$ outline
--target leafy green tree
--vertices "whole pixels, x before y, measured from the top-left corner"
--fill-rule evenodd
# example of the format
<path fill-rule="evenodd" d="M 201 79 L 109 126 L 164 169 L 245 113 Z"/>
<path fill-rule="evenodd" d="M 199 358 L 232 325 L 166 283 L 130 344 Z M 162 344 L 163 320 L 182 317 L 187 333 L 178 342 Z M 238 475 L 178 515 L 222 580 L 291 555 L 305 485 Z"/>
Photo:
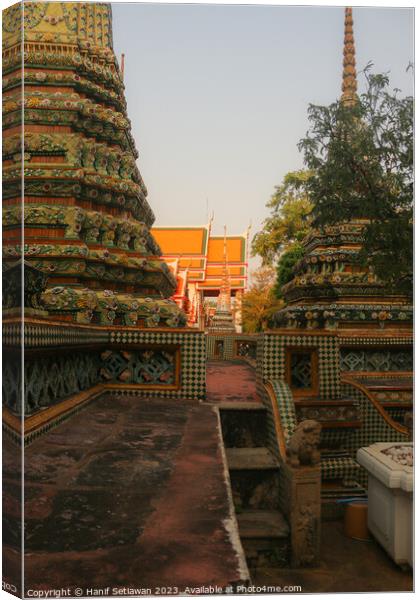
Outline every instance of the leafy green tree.
<path fill-rule="evenodd" d="M 274 265 L 283 251 L 289 246 L 303 239 L 310 229 L 310 215 L 312 206 L 305 188 L 306 181 L 311 174 L 306 170 L 287 173 L 281 186 L 275 186 L 275 191 L 266 206 L 270 209 L 271 213 L 265 220 L 261 231 L 254 236 L 252 243 L 252 252 L 254 256 L 259 255 L 262 259 L 263 265 Z"/>
<path fill-rule="evenodd" d="M 294 278 L 294 267 L 299 260 L 304 256 L 304 247 L 298 242 L 296 242 L 282 253 L 279 259 L 276 270 L 277 274 L 276 281 L 273 292 L 278 298 L 282 298 L 282 287 Z"/>
<path fill-rule="evenodd" d="M 367 92 L 360 94 L 353 106 L 344 105 L 339 100 L 327 107 L 310 105 L 308 112 L 311 127 L 305 138 L 300 141 L 299 147 L 304 153 L 305 164 L 311 173 L 304 185 L 313 207 L 313 225 L 318 227 L 358 218 L 366 219 L 360 260 L 371 267 L 380 279 L 391 287 L 411 293 L 413 274 L 413 97 L 400 97 L 400 90 L 390 90 L 387 74 L 373 74 L 369 64 L 364 71 Z"/>
<path fill-rule="evenodd" d="M 277 298 L 274 292 L 275 274 L 275 270 L 270 267 L 262 267 L 252 273 L 252 284 L 250 288 L 244 295 L 242 305 L 242 319 L 244 332 L 253 333 L 263 331 L 267 328 L 270 318 L 279 310 L 283 307 L 283 302 Z"/>

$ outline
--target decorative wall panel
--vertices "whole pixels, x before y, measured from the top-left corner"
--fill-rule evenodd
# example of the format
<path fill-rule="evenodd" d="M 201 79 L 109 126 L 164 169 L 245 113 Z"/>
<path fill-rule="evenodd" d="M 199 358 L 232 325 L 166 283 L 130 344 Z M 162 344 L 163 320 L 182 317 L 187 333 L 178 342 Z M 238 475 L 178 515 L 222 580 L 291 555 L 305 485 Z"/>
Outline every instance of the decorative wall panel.
<path fill-rule="evenodd" d="M 24 360 L 24 380 L 23 393 L 24 415 L 28 416 L 59 402 L 72 395 L 90 388 L 100 382 L 100 365 L 99 356 L 92 352 L 82 352 L 57 354 Z M 22 400 L 20 396 L 22 370 L 19 362 L 14 359 L 6 356 L 3 363 L 3 393 L 4 405 L 15 414 L 20 415 L 22 410 Z"/>
<path fill-rule="evenodd" d="M 179 355 L 179 351 L 171 349 L 149 349 L 137 351 L 106 351 L 101 354 L 101 375 L 104 380 L 125 383 L 131 383 L 143 385 L 163 386 L 176 385 L 178 380 L 177 365 L 177 355 Z"/>
<path fill-rule="evenodd" d="M 380 371 L 384 372 L 403 371 L 412 371 L 413 367 L 413 355 L 411 350 L 401 349 L 392 349 L 384 348 L 370 349 L 341 348 L 340 353 L 340 366 L 342 371 Z"/>
<path fill-rule="evenodd" d="M 257 342 L 255 338 L 255 340 L 247 339 L 249 340 L 244 339 L 236 340 L 235 347 L 235 352 L 236 356 L 246 358 L 251 361 L 255 362 L 257 358 Z"/>

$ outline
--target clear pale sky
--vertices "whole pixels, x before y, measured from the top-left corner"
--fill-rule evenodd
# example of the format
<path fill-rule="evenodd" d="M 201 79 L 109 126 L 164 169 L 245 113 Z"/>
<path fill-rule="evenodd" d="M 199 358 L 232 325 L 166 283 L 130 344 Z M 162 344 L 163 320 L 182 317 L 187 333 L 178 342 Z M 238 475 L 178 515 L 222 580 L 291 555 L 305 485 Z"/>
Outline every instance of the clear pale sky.
<path fill-rule="evenodd" d="M 201 225 L 207 222 L 208 212 L 215 210 L 213 233 L 221 235 L 225 222 L 231 234 L 243 232 L 252 220 L 252 236 L 268 213 L 265 205 L 276 186 L 287 172 L 301 168 L 304 164 L 296 145 L 308 128 L 307 109 L 309 103 L 330 104 L 340 95 L 344 25 L 344 7 L 333 7 L 119 4 L 113 3 L 114 48 L 117 56 L 125 52 L 125 81 L 128 113 L 139 152 L 138 164 L 149 192 L 148 199 L 155 213 L 157 225 Z M 404 95 L 413 94 L 412 72 L 406 73 L 407 64 L 413 60 L 413 9 L 360 7 L 353 10 L 357 70 L 361 70 L 372 60 L 376 72 L 390 71 L 391 86 L 400 88 Z M 363 87 L 360 75 L 359 90 Z"/>

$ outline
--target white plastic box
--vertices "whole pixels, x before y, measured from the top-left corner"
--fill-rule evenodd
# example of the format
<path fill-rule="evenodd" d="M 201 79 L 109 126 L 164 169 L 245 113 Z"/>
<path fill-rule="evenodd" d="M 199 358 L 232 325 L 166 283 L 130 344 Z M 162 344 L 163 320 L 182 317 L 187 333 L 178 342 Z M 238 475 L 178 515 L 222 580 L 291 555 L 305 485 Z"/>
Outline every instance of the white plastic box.
<path fill-rule="evenodd" d="M 368 527 L 372 534 L 398 565 L 408 564 L 412 567 L 413 523 L 413 466 L 401 465 L 383 451 L 394 447 L 407 446 L 412 446 L 412 442 L 382 442 L 357 450 L 357 460 L 368 472 Z"/>

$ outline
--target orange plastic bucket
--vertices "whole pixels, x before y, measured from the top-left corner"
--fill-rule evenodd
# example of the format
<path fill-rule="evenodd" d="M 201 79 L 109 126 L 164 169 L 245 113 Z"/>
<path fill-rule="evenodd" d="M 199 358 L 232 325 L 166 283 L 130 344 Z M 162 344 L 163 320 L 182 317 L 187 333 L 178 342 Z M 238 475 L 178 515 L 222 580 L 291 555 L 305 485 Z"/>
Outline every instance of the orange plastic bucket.
<path fill-rule="evenodd" d="M 370 536 L 367 525 L 367 515 L 368 507 L 367 502 L 353 501 L 348 503 L 345 510 L 344 527 L 344 531 L 345 535 L 353 539 L 362 541 L 366 541 L 370 539 Z"/>

